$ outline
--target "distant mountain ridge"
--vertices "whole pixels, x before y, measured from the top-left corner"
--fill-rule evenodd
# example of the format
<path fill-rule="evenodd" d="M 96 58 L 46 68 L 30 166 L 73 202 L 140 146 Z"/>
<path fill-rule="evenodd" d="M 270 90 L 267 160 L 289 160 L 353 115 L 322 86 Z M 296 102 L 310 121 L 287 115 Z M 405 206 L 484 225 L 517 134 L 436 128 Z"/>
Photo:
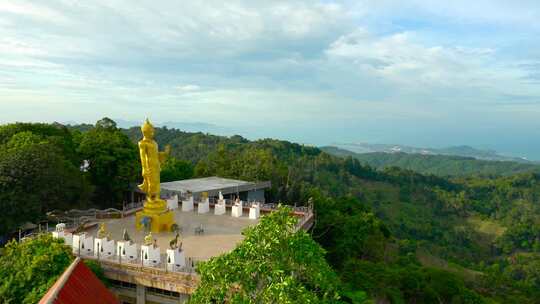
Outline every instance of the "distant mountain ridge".
<path fill-rule="evenodd" d="M 375 168 L 380 169 L 391 167 L 398 167 L 418 172 L 424 174 L 431 174 L 441 176 L 451 176 L 462 177 L 474 175 L 489 176 L 503 176 L 526 172 L 540 172 L 540 164 L 529 162 L 524 162 L 479 159 L 473 157 L 465 156 L 419 153 L 407 153 L 395 151 L 391 152 L 380 152 L 358 153 L 332 146 L 320 147 L 320 149 L 332 155 L 342 157 L 352 157 L 357 159 L 361 162 Z"/>
<path fill-rule="evenodd" d="M 425 148 L 408 146 L 404 145 L 388 144 L 351 143 L 335 143 L 333 146 L 353 152 L 361 154 L 366 153 L 382 152 L 385 153 L 404 153 L 411 154 L 434 155 L 460 156 L 465 157 L 470 157 L 481 160 L 498 161 L 510 161 L 524 163 L 535 163 L 525 158 L 500 155 L 497 151 L 489 150 L 477 149 L 467 145 L 455 146 L 444 148 Z"/>
<path fill-rule="evenodd" d="M 153 125 L 157 127 L 166 127 L 170 129 L 176 129 L 181 130 L 187 132 L 191 132 L 195 133 L 200 132 L 205 133 L 209 133 L 221 135 L 232 132 L 230 128 L 210 123 L 202 122 L 182 122 L 170 121 L 160 122 L 152 121 Z M 117 127 L 127 129 L 134 127 L 139 127 L 142 123 L 142 121 L 127 120 L 116 118 L 111 119 L 117 124 Z M 74 126 L 80 130 L 87 130 L 92 128 L 93 124 L 83 123 L 78 122 L 74 121 L 66 121 L 62 123 L 66 125 Z"/>

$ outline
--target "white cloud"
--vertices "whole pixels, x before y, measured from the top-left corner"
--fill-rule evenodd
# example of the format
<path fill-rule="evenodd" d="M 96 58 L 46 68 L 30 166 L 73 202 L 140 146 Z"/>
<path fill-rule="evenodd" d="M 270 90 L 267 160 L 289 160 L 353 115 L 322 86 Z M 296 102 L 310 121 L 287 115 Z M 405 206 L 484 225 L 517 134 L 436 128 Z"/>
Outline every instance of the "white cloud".
<path fill-rule="evenodd" d="M 58 12 L 53 9 L 47 7 L 34 4 L 24 1 L 10 1 L 0 3 L 0 13 L 14 14 L 15 15 L 34 18 L 40 19 L 49 22 L 66 22 L 67 20 L 62 14 Z"/>
<path fill-rule="evenodd" d="M 341 25 L 345 13 L 338 4 L 321 4 L 313 5 L 303 1 L 280 1 L 264 2 L 255 4 L 250 1 L 216 1 L 211 3 L 196 1 L 162 1 L 158 4 L 143 2 L 135 5 L 130 1 L 115 1 L 70 2 L 66 1 L 51 1 L 39 6 L 25 2 L 0 4 L 0 20 L 4 19 L 13 25 L 0 29 L 0 36 L 24 44 L 24 50 L 39 51 L 49 57 L 62 58 L 67 57 L 86 58 L 90 57 L 103 59 L 113 57 L 122 56 L 124 60 L 137 60 L 151 52 L 153 57 L 180 58 L 205 56 L 211 54 L 215 56 L 232 56 L 257 50 L 263 47 L 271 48 L 276 45 L 284 46 L 288 42 L 293 43 L 297 39 L 315 38 L 327 34 Z M 26 16 L 36 17 L 31 22 L 27 22 Z M 20 46 L 16 50 L 12 45 L 11 50 L 19 54 Z"/>
<path fill-rule="evenodd" d="M 325 53 L 331 58 L 348 60 L 366 71 L 375 73 L 390 80 L 403 83 L 416 82 L 447 85 L 461 78 L 469 76 L 487 59 L 483 57 L 486 52 L 475 50 L 468 50 L 461 48 L 447 48 L 440 46 L 434 46 L 428 47 L 415 43 L 411 39 L 411 33 L 403 32 L 381 37 L 373 37 L 364 29 L 360 29 L 342 36 L 332 43 Z"/>
<path fill-rule="evenodd" d="M 192 84 L 188 84 L 184 85 L 181 85 L 177 86 L 177 89 L 183 92 L 192 92 L 199 91 L 201 89 L 200 86 Z"/>
<path fill-rule="evenodd" d="M 328 30 L 327 27 L 335 26 L 338 22 L 342 21 L 346 13 L 340 5 L 334 3 L 316 4 L 311 6 L 303 5 L 297 5 L 299 3 L 289 2 L 287 3 L 280 3 L 270 7 L 271 15 L 274 19 L 272 23 L 277 24 L 281 24 L 281 28 L 284 34 L 293 38 L 301 38 L 308 35 L 317 34 Z"/>
<path fill-rule="evenodd" d="M 283 128 L 284 135 L 290 126 L 303 126 L 323 132 L 328 124 L 335 129 L 371 124 L 378 128 L 380 119 L 392 127 L 393 119 L 399 119 L 415 131 L 418 121 L 454 120 L 458 109 L 471 111 L 469 117 L 494 115 L 493 105 L 527 109 L 538 107 L 535 102 L 540 94 L 536 64 L 540 59 L 533 46 L 538 35 L 538 3 L 529 1 L 511 2 L 497 1 L 388 1 L 259 1 L 168 1 L 135 3 L 127 0 L 107 1 L 86 1 L 52 0 L 47 2 L 11 1 L 0 4 L 0 84 L 0 103 L 12 103 L 4 117 L 25 117 L 35 103 L 55 104 L 54 111 L 45 112 L 53 120 L 70 120 L 86 117 L 108 116 L 139 119 L 138 114 L 151 108 L 150 116 L 172 121 L 186 117 L 196 120 L 210 120 L 221 125 L 244 124 L 268 124 L 265 129 Z M 526 100 L 526 105 L 517 104 L 515 99 Z M 507 39 L 509 31 L 516 40 Z M 327 136 L 341 136 L 343 132 Z"/>
<path fill-rule="evenodd" d="M 344 62 L 354 67 L 357 72 L 373 76 L 393 83 L 395 88 L 400 91 L 426 92 L 434 96 L 443 97 L 449 89 L 460 90 L 460 95 L 465 92 L 482 96 L 479 101 L 497 93 L 514 94 L 518 92 L 526 92 L 540 97 L 540 88 L 529 85 L 523 78 L 526 74 L 525 70 L 503 61 L 498 60 L 496 49 L 482 47 L 476 48 L 457 46 L 450 46 L 436 45 L 428 46 L 418 42 L 415 32 L 402 32 L 381 36 L 375 36 L 364 28 L 360 28 L 350 33 L 343 35 L 334 41 L 325 52 L 330 61 Z"/>

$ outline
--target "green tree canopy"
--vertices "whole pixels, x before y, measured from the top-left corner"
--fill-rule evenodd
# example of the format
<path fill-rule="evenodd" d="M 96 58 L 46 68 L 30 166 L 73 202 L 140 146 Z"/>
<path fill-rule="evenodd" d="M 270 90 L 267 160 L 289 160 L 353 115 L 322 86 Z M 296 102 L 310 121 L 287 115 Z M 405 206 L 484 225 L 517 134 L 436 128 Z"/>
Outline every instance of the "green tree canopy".
<path fill-rule="evenodd" d="M 369 212 L 370 209 L 353 197 L 346 197 L 335 199 L 323 196 L 315 190 L 312 193 L 313 200 L 317 213 L 317 221 L 314 231 L 314 238 L 328 250 L 329 259 L 336 268 L 341 269 L 344 263 L 349 259 L 360 258 L 380 261 L 390 234 L 386 227 L 373 213 Z"/>
<path fill-rule="evenodd" d="M 165 163 L 162 168 L 161 175 L 161 182 L 168 182 L 178 180 L 188 179 L 192 177 L 194 173 L 194 168 L 192 164 L 186 161 L 180 160 L 173 157 L 169 157 Z"/>
<path fill-rule="evenodd" d="M 0 208 L 6 212 L 5 217 L 0 222 L 0 235 L 14 230 L 21 224 L 27 221 L 35 222 L 47 211 L 54 209 L 67 209 L 79 206 L 86 201 L 90 188 L 81 175 L 78 168 L 65 158 L 62 152 L 62 148 L 44 138 L 29 131 L 15 133 L 5 144 L 0 145 L 0 202 Z"/>
<path fill-rule="evenodd" d="M 72 134 L 68 128 L 58 123 L 51 124 L 35 123 L 15 123 L 2 126 L 0 126 L 0 145 L 6 144 L 16 134 L 24 132 L 29 132 L 42 139 L 46 140 L 59 149 L 66 159 L 72 162 L 76 166 L 80 165 L 81 160 L 76 153 L 77 144 L 74 140 Z"/>
<path fill-rule="evenodd" d="M 245 238 L 233 251 L 199 264 L 197 269 L 201 277 L 201 282 L 189 303 L 330 303 L 338 301 L 339 279 L 324 259 L 324 251 L 305 231 L 295 231 L 296 219 L 290 215 L 291 209 L 282 206 L 278 211 L 262 217 L 259 224 L 244 231 Z"/>
<path fill-rule="evenodd" d="M 107 117 L 105 117 L 97 121 L 95 127 L 98 129 L 105 129 L 113 131 L 117 129 L 117 125 L 115 121 Z"/>
<path fill-rule="evenodd" d="M 111 122 L 101 123 L 99 121 L 96 128 L 84 133 L 83 133 L 78 151 L 84 160 L 88 161 L 88 167 L 87 171 L 89 179 L 96 188 L 93 199 L 94 203 L 103 208 L 112 207 L 122 207 L 123 192 L 129 189 L 131 183 L 135 182 L 139 177 L 139 164 L 137 148 L 121 131 L 112 126 Z"/>
<path fill-rule="evenodd" d="M 54 239 L 47 233 L 36 238 L 18 243 L 14 241 L 10 242 L 4 249 L 3 253 L 0 258 L 0 303 L 37 303 L 46 292 L 69 265 L 72 262 L 73 258 L 69 247 L 64 245 L 63 240 Z"/>

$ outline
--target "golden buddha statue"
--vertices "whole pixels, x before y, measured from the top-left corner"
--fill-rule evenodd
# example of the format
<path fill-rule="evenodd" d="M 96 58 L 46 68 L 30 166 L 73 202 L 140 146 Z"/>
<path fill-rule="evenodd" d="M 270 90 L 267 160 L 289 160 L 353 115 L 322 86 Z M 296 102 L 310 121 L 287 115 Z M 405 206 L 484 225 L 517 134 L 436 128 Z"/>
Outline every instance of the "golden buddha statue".
<path fill-rule="evenodd" d="M 110 238 L 110 234 L 107 232 L 106 228 L 105 223 L 101 223 L 99 227 L 99 229 L 97 235 L 98 238 Z"/>
<path fill-rule="evenodd" d="M 154 243 L 154 239 L 152 235 L 152 232 L 148 232 L 150 233 L 144 237 L 144 245 L 150 246 L 151 245 Z"/>
<path fill-rule="evenodd" d="M 158 152 L 158 146 L 154 139 L 154 128 L 151 123 L 147 119 L 141 128 L 143 136 L 143 139 L 138 143 L 142 168 L 143 183 L 138 186 L 141 190 L 147 194 L 147 202 L 152 203 L 158 203 L 165 202 L 160 199 L 160 178 L 161 164 L 163 164 L 170 153 L 170 146 L 166 146 L 165 152 Z"/>
<path fill-rule="evenodd" d="M 146 199 L 143 210 L 136 214 L 136 225 L 137 229 L 146 228 L 153 232 L 170 231 L 171 226 L 174 224 L 173 213 L 167 209 L 167 205 L 165 201 L 160 198 L 160 178 L 161 164 L 164 163 L 167 157 L 170 153 L 170 146 L 167 146 L 164 152 L 159 152 L 157 143 L 154 139 L 154 135 L 155 131 L 153 126 L 147 119 L 141 128 L 143 138 L 138 144 L 142 168 L 143 183 L 138 186 L 146 195 Z"/>

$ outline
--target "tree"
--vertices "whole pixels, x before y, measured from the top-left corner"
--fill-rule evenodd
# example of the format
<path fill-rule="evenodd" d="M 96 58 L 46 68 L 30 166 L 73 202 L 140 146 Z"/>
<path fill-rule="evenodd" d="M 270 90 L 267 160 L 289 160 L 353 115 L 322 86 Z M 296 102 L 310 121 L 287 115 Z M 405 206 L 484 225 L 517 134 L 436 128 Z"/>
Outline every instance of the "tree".
<path fill-rule="evenodd" d="M 78 150 L 84 160 L 88 161 L 88 167 L 87 172 L 89 179 L 96 188 L 94 194 L 93 200 L 95 204 L 102 208 L 113 207 L 122 207 L 122 202 L 123 194 L 139 177 L 139 164 L 137 148 L 121 131 L 111 127 L 100 127 L 99 121 L 97 127 L 83 134 L 81 140 Z M 109 126 L 113 123 L 106 123 L 105 126 Z"/>
<path fill-rule="evenodd" d="M 21 224 L 28 221 L 34 222 L 40 218 L 44 213 L 53 209 L 65 209 L 77 207 L 84 204 L 91 189 L 84 180 L 78 168 L 65 158 L 61 148 L 45 139 L 28 131 L 14 134 L 7 143 L 0 146 L 0 202 L 0 208 L 4 211 L 0 225 L 0 234 L 11 232 Z"/>
<path fill-rule="evenodd" d="M 180 160 L 173 157 L 170 157 L 165 163 L 162 168 L 161 175 L 161 182 L 168 182 L 178 180 L 188 179 L 192 177 L 194 173 L 194 168 L 192 164 L 186 161 Z"/>
<path fill-rule="evenodd" d="M 102 129 L 111 130 L 113 131 L 117 129 L 117 125 L 116 122 L 111 119 L 107 117 L 105 117 L 97 121 L 95 127 L 98 129 Z"/>
<path fill-rule="evenodd" d="M 72 134 L 68 128 L 58 123 L 51 124 L 35 123 L 16 123 L 0 126 L 0 145 L 6 144 L 16 134 L 24 132 L 29 132 L 37 136 L 42 139 L 46 140 L 59 149 L 66 159 L 72 162 L 76 166 L 80 165 L 81 160 L 76 153 L 76 143 L 74 142 Z"/>
<path fill-rule="evenodd" d="M 36 238 L 18 243 L 14 241 L 10 242 L 5 248 L 3 253 L 0 258 L 0 302 L 5 303 L 37 303 L 46 292 L 70 264 L 73 258 L 69 247 L 64 245 L 63 240 L 54 239 L 48 234 L 43 234 Z"/>
<path fill-rule="evenodd" d="M 317 223 L 314 229 L 314 234 L 315 238 L 328 252 L 328 257 L 334 267 L 341 269 L 344 263 L 351 258 L 358 258 L 374 260 L 381 260 L 387 241 L 387 239 L 390 235 L 384 224 L 371 213 L 367 207 L 356 199 L 351 197 L 345 197 L 337 199 L 325 197 L 316 191 L 312 191 L 312 196 L 317 214 Z"/>
<path fill-rule="evenodd" d="M 192 296 L 190 303 L 330 303 L 337 302 L 339 298 L 338 293 L 339 281 L 336 275 L 324 259 L 324 250 L 304 231 L 295 231 L 296 219 L 290 215 L 291 209 L 281 206 L 278 211 L 262 217 L 258 225 L 244 230 L 245 239 L 231 252 L 198 264 L 197 270 L 202 278 L 198 288 Z"/>

